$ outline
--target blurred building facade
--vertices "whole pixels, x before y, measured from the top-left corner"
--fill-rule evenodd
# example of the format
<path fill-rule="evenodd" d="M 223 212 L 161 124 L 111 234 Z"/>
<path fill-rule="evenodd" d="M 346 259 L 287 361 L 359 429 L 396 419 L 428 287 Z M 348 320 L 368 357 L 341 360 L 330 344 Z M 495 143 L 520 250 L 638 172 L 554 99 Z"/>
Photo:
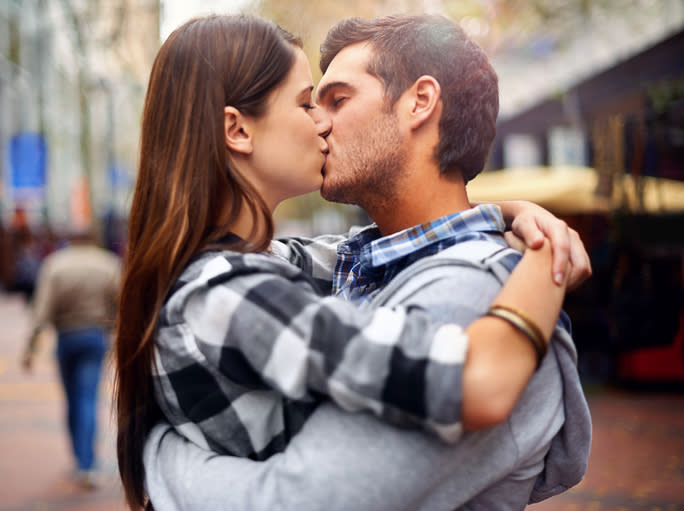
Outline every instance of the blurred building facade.
<path fill-rule="evenodd" d="M 159 2 L 155 0 L 3 0 L 0 4 L 0 203 L 0 213 L 6 226 L 17 209 L 25 211 L 30 225 L 47 223 L 58 229 L 84 226 L 90 222 L 91 216 L 124 215 L 134 177 L 141 109 L 149 70 L 159 45 Z"/>
<path fill-rule="evenodd" d="M 500 76 L 501 108 L 496 139 L 489 164 L 491 169 L 544 165 L 604 166 L 606 159 L 621 159 L 626 170 L 653 176 L 684 179 L 684 166 L 674 153 L 684 150 L 681 109 L 684 97 L 684 4 L 677 0 L 615 0 L 612 11 L 597 5 L 574 17 L 545 24 L 512 47 L 498 52 L 492 60 Z M 632 8 L 619 10 L 620 4 Z"/>
<path fill-rule="evenodd" d="M 501 111 L 489 168 L 504 170 L 483 175 L 496 185 L 515 185 L 516 197 L 541 202 L 580 232 L 590 254 L 595 275 L 583 287 L 568 295 L 564 307 L 571 315 L 580 358 L 580 370 L 585 379 L 655 382 L 684 381 L 684 187 L 684 3 L 668 0 L 634 1 L 641 9 L 614 15 L 589 10 L 583 18 L 570 20 L 561 43 L 562 26 L 544 26 L 516 48 L 498 53 L 493 61 L 500 77 Z M 476 180 L 471 190 L 488 188 Z M 486 190 L 495 196 L 494 185 Z"/>

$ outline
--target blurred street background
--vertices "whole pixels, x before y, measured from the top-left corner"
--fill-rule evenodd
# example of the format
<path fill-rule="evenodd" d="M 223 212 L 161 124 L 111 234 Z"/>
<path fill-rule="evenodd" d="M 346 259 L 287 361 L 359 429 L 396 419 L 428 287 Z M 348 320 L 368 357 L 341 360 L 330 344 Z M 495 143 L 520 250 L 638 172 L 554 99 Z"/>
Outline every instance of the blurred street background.
<path fill-rule="evenodd" d="M 44 257 L 64 244 L 68 232 L 92 227 L 102 245 L 120 256 L 125 250 L 128 209 L 135 181 L 140 116 L 149 72 L 157 48 L 173 29 L 194 15 L 215 12 L 251 12 L 271 19 L 303 38 L 315 81 L 319 80 L 318 47 L 330 25 L 347 16 L 371 17 L 399 12 L 434 12 L 455 20 L 488 51 L 500 80 L 500 113 L 495 142 L 485 171 L 467 186 L 471 200 L 528 199 L 546 207 L 580 232 L 591 257 L 595 276 L 565 299 L 579 353 L 579 368 L 594 418 L 594 440 L 589 469 L 582 484 L 563 495 L 528 509 L 535 511 L 684 511 L 684 2 L 677 0 L 196 0 L 0 0 L 0 511 L 57 510 L 124 510 L 117 477 L 110 395 L 111 369 L 105 371 L 98 410 L 100 477 L 96 491 L 84 492 L 71 482 L 72 465 L 63 422 L 64 403 L 53 352 L 54 338 L 43 336 L 33 374 L 22 373 L 19 360 L 31 328 L 29 303 L 37 272 Z M 316 193 L 286 202 L 276 211 L 276 228 L 279 235 L 307 235 L 345 231 L 348 226 L 368 220 L 358 208 L 327 203 Z"/>

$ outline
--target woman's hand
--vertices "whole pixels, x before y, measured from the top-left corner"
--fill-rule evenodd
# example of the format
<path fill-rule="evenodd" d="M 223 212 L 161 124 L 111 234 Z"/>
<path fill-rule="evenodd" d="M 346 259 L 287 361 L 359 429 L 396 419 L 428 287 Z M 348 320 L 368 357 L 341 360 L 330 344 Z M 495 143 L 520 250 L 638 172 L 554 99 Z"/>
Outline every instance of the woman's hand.
<path fill-rule="evenodd" d="M 553 256 L 552 269 L 554 281 L 558 284 L 564 281 L 566 269 L 570 262 L 570 272 L 568 284 L 568 290 L 576 288 L 592 275 L 591 263 L 587 252 L 577 232 L 544 208 L 528 201 L 506 201 L 498 204 L 502 209 L 505 218 L 512 231 L 506 233 L 506 241 L 515 249 L 523 251 L 527 248 L 537 249 L 542 245 L 544 238 L 548 238 L 551 243 Z"/>

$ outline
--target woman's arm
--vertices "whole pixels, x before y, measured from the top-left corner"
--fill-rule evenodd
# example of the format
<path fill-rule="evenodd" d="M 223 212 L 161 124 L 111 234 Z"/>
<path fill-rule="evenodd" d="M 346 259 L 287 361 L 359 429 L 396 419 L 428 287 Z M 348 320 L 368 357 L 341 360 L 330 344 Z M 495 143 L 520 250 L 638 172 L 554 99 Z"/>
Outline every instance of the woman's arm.
<path fill-rule="evenodd" d="M 505 420 L 537 367 L 537 354 L 530 339 L 509 323 L 497 317 L 483 316 L 466 329 L 470 342 L 463 375 L 463 418 L 465 428 L 472 430 L 490 426 Z M 557 286 L 550 278 L 552 260 L 550 243 L 546 239 L 538 250 L 527 250 L 494 301 L 494 305 L 503 305 L 520 311 L 538 326 L 545 343 L 549 342 L 563 303 L 567 279 Z M 570 273 L 568 268 L 564 273 L 566 277 Z"/>
<path fill-rule="evenodd" d="M 167 309 L 172 315 L 163 321 L 172 327 L 181 319 L 172 313 L 181 304 L 184 321 L 190 329 L 206 362 L 221 371 L 235 371 L 234 365 L 226 365 L 225 350 L 236 350 L 260 377 L 281 394 L 295 400 L 309 399 L 313 393 L 323 393 L 347 410 L 369 410 L 388 421 L 408 425 L 421 424 L 449 442 L 460 437 L 462 413 L 468 424 L 483 423 L 469 418 L 471 408 L 461 406 L 461 374 L 500 371 L 496 364 L 501 363 L 518 377 L 507 388 L 511 408 L 533 371 L 537 359 L 526 338 L 500 320 L 485 317 L 472 325 L 466 335 L 460 327 L 432 321 L 429 314 L 419 308 L 359 310 L 349 303 L 330 297 L 322 300 L 302 283 L 294 270 L 276 269 L 268 273 L 257 266 L 248 271 L 243 261 L 252 258 L 242 258 L 234 263 L 215 266 L 215 278 L 206 269 L 195 283 L 189 282 L 185 290 L 199 286 L 195 291 L 171 300 Z M 514 293 L 509 305 L 522 309 L 536 322 L 553 325 L 560 309 L 562 289 L 552 284 L 547 272 L 537 272 L 542 266 L 535 252 L 530 251 L 531 266 L 539 280 L 545 282 L 560 297 L 554 310 L 531 310 Z M 505 409 L 496 391 L 499 387 L 486 378 L 472 382 L 464 377 L 463 398 L 479 401 L 483 395 L 492 400 L 494 410 Z M 186 337 L 168 336 L 169 345 L 162 348 L 167 357 L 186 356 Z M 182 360 L 168 360 L 175 368 L 188 363 Z M 471 385 L 481 386 L 472 398 L 469 394 Z M 491 348 L 501 346 L 496 358 L 491 356 Z M 239 273 L 230 277 L 231 264 Z M 551 332 L 546 328 L 544 334 L 546 343 Z M 476 350 L 466 356 L 470 344 Z M 550 249 L 545 253 L 550 263 Z M 548 296 L 544 303 L 554 303 Z"/>
<path fill-rule="evenodd" d="M 240 394 L 241 389 L 272 389 L 290 400 L 311 402 L 322 394 L 349 411 L 368 410 L 388 421 L 414 427 L 421 425 L 449 441 L 457 440 L 461 430 L 460 382 L 462 365 L 468 342 L 462 328 L 433 321 L 429 313 L 417 307 L 392 309 L 360 310 L 350 303 L 334 297 L 321 298 L 310 287 L 301 272 L 263 255 L 248 254 L 234 258 L 214 256 L 193 269 L 194 279 L 184 281 L 164 307 L 157 340 L 159 379 L 172 407 L 177 403 L 191 403 L 195 414 L 212 417 L 214 408 L 201 411 L 194 395 L 225 395 L 224 406 L 232 406 L 231 396 Z M 190 387 L 185 376 L 191 371 L 221 375 L 221 385 L 231 388 L 224 391 L 215 384 L 217 377 L 195 379 Z"/>
<path fill-rule="evenodd" d="M 569 260 L 572 266 L 568 282 L 568 289 L 574 289 L 591 276 L 592 272 L 590 260 L 585 248 L 577 232 L 547 210 L 531 202 L 519 200 L 492 202 L 501 208 L 507 228 L 506 239 L 513 248 L 522 252 L 529 248 L 539 248 L 546 237 L 552 245 L 554 279 L 559 283 L 564 280 L 564 272 Z M 324 235 L 313 238 L 284 238 L 272 241 L 271 249 L 274 254 L 290 262 L 323 283 L 330 282 L 335 265 L 337 255 L 336 251 L 337 245 L 357 233 L 362 228 L 356 227 L 344 235 Z"/>

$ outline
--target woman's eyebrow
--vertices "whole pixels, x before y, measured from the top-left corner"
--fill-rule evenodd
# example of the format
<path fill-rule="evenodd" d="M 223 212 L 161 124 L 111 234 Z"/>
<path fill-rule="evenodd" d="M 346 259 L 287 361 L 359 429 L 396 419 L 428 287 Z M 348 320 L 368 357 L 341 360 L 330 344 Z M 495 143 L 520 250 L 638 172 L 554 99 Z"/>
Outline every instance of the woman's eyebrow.
<path fill-rule="evenodd" d="M 298 97 L 302 96 L 306 96 L 310 98 L 312 93 L 314 89 L 313 85 L 312 85 L 302 88 L 298 95 Z"/>

